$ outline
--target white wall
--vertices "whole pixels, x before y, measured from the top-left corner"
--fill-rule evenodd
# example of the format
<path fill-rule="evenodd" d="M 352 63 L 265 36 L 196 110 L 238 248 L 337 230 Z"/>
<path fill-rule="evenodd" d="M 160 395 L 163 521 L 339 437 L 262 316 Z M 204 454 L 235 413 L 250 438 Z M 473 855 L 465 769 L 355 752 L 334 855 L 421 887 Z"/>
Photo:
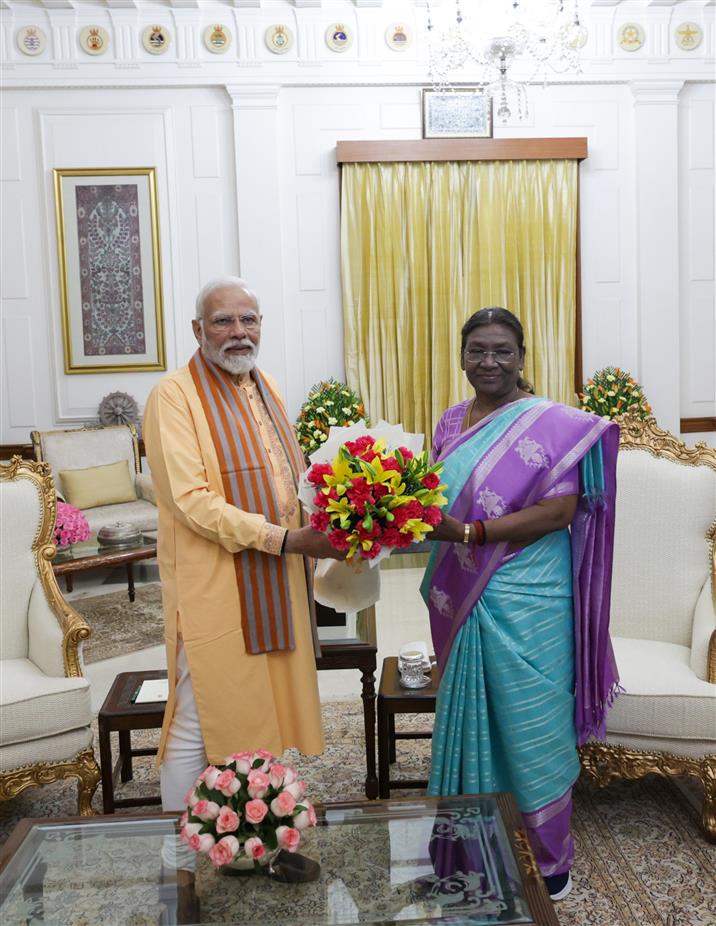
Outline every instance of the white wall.
<path fill-rule="evenodd" d="M 189 322 L 198 285 L 214 274 L 242 272 L 259 292 L 265 317 L 261 364 L 279 378 L 293 415 L 313 381 L 343 374 L 339 260 L 338 174 L 334 144 L 341 139 L 420 138 L 420 86 L 425 84 L 425 51 L 417 28 L 415 46 L 402 56 L 387 49 L 382 32 L 398 13 L 419 27 L 425 11 L 408 3 L 317 2 L 204 3 L 172 10 L 152 1 L 119 11 L 95 0 L 58 10 L 0 0 L 0 47 L 3 51 L 2 214 L 3 385 L 1 442 L 26 442 L 30 428 L 69 427 L 94 418 L 100 397 L 117 388 L 135 395 L 141 405 L 161 373 L 65 375 L 62 367 L 52 167 L 157 166 L 168 368 L 183 364 L 194 348 Z M 584 373 L 612 362 L 641 378 L 661 424 L 677 432 L 679 417 L 716 416 L 716 332 L 714 300 L 714 9 L 703 4 L 591 3 L 586 4 L 591 38 L 585 50 L 584 82 L 532 87 L 530 119 L 495 129 L 495 136 L 588 136 L 590 156 L 581 167 L 582 288 Z M 89 58 L 76 46 L 75 33 L 82 25 L 101 21 L 113 37 L 111 51 L 101 59 Z M 199 40 L 209 14 L 233 29 L 234 45 L 227 56 L 211 56 Z M 138 44 L 142 27 L 157 20 L 169 26 L 175 38 L 167 56 L 152 59 Z M 38 23 L 53 40 L 36 60 L 20 55 L 13 43 L 18 26 Z M 326 25 L 342 16 L 356 28 L 355 46 L 343 56 L 330 53 L 322 40 Z M 296 48 L 285 57 L 271 56 L 262 44 L 265 27 L 286 21 L 297 34 Z M 648 36 L 643 51 L 622 53 L 613 38 L 619 23 L 631 18 L 644 24 Z M 673 47 L 673 25 L 684 20 L 701 22 L 706 33 L 702 48 L 688 54 Z"/>

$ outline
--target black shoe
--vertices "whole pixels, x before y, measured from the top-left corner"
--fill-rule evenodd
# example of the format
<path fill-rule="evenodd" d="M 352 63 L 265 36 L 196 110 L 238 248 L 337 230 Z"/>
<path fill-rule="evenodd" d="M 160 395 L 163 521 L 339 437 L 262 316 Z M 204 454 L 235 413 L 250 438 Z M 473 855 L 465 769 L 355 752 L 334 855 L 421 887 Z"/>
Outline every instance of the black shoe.
<path fill-rule="evenodd" d="M 563 899 L 570 893 L 572 886 L 571 871 L 550 876 L 543 877 L 544 882 L 550 897 L 554 901 L 558 901 Z"/>

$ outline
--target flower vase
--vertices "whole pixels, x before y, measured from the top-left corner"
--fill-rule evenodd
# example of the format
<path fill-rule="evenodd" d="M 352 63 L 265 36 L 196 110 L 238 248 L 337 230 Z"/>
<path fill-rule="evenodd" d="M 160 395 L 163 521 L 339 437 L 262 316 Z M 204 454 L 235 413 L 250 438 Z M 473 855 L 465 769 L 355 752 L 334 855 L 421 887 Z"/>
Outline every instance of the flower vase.
<path fill-rule="evenodd" d="M 238 858 L 221 868 L 222 874 L 229 876 L 245 876 L 253 874 L 260 874 L 282 883 L 303 883 L 317 880 L 320 874 L 320 864 L 297 853 L 291 853 L 278 848 L 256 861 L 246 857 Z"/>

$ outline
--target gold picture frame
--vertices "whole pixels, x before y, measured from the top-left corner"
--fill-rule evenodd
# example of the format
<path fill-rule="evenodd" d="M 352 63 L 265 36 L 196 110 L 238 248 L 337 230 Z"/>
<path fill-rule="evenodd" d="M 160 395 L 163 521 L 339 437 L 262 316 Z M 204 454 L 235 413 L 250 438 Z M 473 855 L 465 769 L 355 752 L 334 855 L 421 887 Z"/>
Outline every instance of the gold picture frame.
<path fill-rule="evenodd" d="M 155 167 L 120 167 L 116 168 L 57 168 L 53 169 L 64 361 L 64 373 L 69 374 L 160 371 L 166 370 L 166 362 L 159 227 Z"/>
<path fill-rule="evenodd" d="M 483 87 L 476 86 L 450 90 L 422 89 L 422 129 L 424 138 L 491 138 L 493 133 L 492 116 L 492 98 L 485 92 Z"/>

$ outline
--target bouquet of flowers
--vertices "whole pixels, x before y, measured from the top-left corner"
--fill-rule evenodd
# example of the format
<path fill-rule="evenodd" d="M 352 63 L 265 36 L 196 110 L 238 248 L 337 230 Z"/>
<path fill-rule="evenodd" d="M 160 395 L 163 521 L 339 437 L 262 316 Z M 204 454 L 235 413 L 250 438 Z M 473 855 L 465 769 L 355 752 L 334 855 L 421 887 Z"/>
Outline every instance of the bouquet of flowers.
<path fill-rule="evenodd" d="M 56 519 L 54 535 L 54 541 L 57 546 L 66 546 L 78 542 L 86 540 L 90 537 L 90 530 L 87 520 L 80 510 L 74 506 L 58 500 L 57 502 Z"/>
<path fill-rule="evenodd" d="M 340 445 L 333 462 L 315 462 L 305 476 L 315 493 L 308 506 L 311 511 L 311 524 L 314 529 L 326 533 L 333 548 L 346 551 L 346 559 L 350 561 L 353 557 L 373 561 L 397 548 L 404 548 L 423 540 L 441 520 L 440 507 L 448 503 L 439 476 L 443 464 L 429 465 L 427 450 L 417 454 L 404 446 L 388 451 L 386 440 L 367 434 Z"/>
<path fill-rule="evenodd" d="M 206 853 L 217 868 L 242 859 L 252 860 L 257 867 L 280 849 L 295 852 L 301 840 L 301 832 L 317 823 L 313 805 L 305 799 L 306 787 L 293 768 L 279 764 L 270 752 L 261 749 L 254 752 L 240 752 L 227 757 L 224 765 L 207 767 L 196 781 L 186 797 L 187 809 L 180 822 L 180 839 L 197 852 Z"/>
<path fill-rule="evenodd" d="M 345 385 L 332 379 L 320 382 L 312 387 L 306 401 L 301 408 L 295 427 L 299 444 L 304 454 L 309 457 L 327 440 L 331 426 L 343 427 L 355 424 L 365 416 L 364 406 L 359 396 Z"/>
<path fill-rule="evenodd" d="M 594 373 L 584 386 L 579 396 L 582 410 L 600 415 L 605 418 L 614 418 L 626 412 L 628 408 L 636 406 L 641 417 L 644 418 L 651 414 L 652 410 L 644 395 L 642 388 L 629 373 L 617 367 L 607 367 Z"/>

